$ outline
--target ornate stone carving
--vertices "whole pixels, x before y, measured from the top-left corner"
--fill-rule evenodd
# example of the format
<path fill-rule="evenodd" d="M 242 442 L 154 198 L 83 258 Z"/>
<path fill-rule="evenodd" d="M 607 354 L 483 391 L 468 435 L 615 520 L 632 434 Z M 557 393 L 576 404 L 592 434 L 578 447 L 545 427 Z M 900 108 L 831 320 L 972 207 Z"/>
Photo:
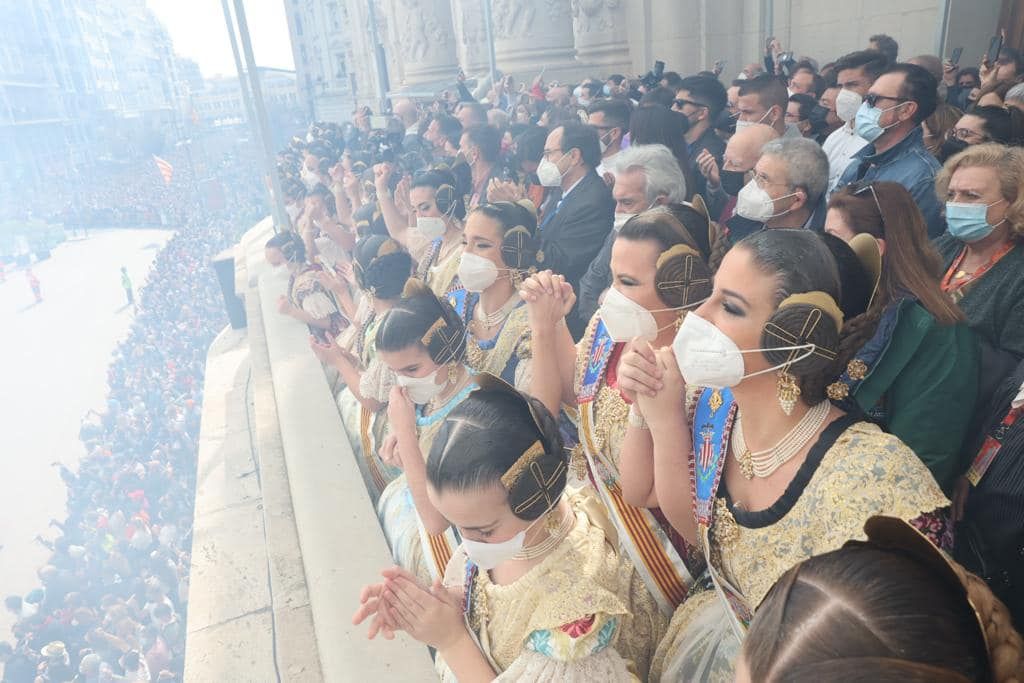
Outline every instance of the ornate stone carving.
<path fill-rule="evenodd" d="M 450 4 L 445 0 L 393 0 L 394 11 L 391 26 L 394 36 L 393 44 L 402 62 L 405 83 L 417 83 L 454 75 L 457 68 L 455 56 L 455 45 Z"/>
<path fill-rule="evenodd" d="M 626 30 L 625 8 L 623 0 L 571 0 L 575 44 L 578 60 L 590 66 L 619 70 L 629 63 L 629 55 Z"/>

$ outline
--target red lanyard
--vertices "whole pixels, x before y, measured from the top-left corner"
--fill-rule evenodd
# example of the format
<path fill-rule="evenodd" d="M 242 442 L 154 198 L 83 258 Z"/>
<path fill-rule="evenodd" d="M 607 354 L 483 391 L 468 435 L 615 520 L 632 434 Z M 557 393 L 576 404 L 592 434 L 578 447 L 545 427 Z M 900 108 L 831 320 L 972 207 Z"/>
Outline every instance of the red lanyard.
<path fill-rule="evenodd" d="M 966 256 L 967 249 L 965 246 L 950 266 L 943 278 L 941 284 L 942 290 L 947 293 L 953 293 L 980 278 L 1016 246 L 1014 241 L 1009 241 L 996 253 L 992 255 L 987 263 L 969 274 L 959 269 Z"/>
<path fill-rule="evenodd" d="M 1017 408 L 1011 408 L 1000 424 L 988 435 L 965 476 L 976 487 L 985 474 L 1001 448 L 1003 439 L 1009 430 L 1024 413 L 1024 406 Z"/>

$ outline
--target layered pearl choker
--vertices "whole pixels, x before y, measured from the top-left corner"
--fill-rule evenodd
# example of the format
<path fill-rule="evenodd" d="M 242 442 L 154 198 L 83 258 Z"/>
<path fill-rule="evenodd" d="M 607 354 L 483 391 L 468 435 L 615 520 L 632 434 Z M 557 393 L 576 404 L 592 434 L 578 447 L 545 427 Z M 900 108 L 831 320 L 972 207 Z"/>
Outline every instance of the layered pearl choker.
<path fill-rule="evenodd" d="M 511 314 L 520 303 L 520 296 L 517 291 L 503 305 L 496 310 L 487 314 L 483 313 L 482 303 L 478 302 L 474 309 L 474 321 L 485 326 L 485 329 L 491 329 L 501 325 Z"/>
<path fill-rule="evenodd" d="M 750 451 L 746 444 L 742 430 L 741 415 L 737 415 L 731 438 L 731 450 L 739 465 L 742 475 L 748 479 L 769 477 L 780 467 L 804 449 L 822 426 L 829 415 L 831 403 L 826 400 L 810 408 L 796 425 L 771 448 L 755 452 Z"/>

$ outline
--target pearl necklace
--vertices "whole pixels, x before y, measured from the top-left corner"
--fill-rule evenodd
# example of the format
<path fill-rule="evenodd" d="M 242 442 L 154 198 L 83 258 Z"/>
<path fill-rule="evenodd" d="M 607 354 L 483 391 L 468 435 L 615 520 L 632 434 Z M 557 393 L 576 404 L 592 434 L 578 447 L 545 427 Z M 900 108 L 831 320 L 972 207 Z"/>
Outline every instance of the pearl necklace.
<path fill-rule="evenodd" d="M 506 320 L 520 303 L 520 295 L 516 291 L 503 305 L 496 310 L 490 313 L 483 313 L 483 309 L 482 304 L 478 301 L 473 314 L 474 322 L 484 325 L 486 329 L 491 329 L 500 325 Z"/>
<path fill-rule="evenodd" d="M 516 560 L 532 560 L 546 555 L 562 542 L 568 535 L 576 519 L 574 511 L 571 508 L 563 517 L 558 527 L 553 530 L 549 530 L 549 535 L 545 540 L 538 544 L 530 547 L 525 547 L 512 558 Z"/>
<path fill-rule="evenodd" d="M 772 447 L 761 451 L 753 452 L 747 447 L 742 430 L 741 416 L 737 415 L 732 434 L 731 445 L 732 454 L 736 458 L 743 476 L 749 480 L 755 477 L 766 478 L 772 475 L 777 469 L 803 450 L 825 422 L 832 406 L 829 401 L 823 401 L 809 409 L 798 423 Z"/>

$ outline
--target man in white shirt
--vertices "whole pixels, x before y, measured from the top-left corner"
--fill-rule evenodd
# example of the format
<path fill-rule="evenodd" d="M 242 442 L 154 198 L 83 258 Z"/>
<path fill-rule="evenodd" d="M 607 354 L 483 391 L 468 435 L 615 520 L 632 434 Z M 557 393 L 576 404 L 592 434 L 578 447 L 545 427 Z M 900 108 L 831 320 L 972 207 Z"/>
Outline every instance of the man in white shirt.
<path fill-rule="evenodd" d="M 836 97 L 836 115 L 846 123 L 829 135 L 822 147 L 829 161 L 829 171 L 828 194 L 833 191 L 846 169 L 853 161 L 853 155 L 869 144 L 854 131 L 856 113 L 869 89 L 877 78 L 888 66 L 888 59 L 880 52 L 873 50 L 866 50 L 847 54 L 836 62 L 835 69 L 837 84 L 841 89 Z"/>

